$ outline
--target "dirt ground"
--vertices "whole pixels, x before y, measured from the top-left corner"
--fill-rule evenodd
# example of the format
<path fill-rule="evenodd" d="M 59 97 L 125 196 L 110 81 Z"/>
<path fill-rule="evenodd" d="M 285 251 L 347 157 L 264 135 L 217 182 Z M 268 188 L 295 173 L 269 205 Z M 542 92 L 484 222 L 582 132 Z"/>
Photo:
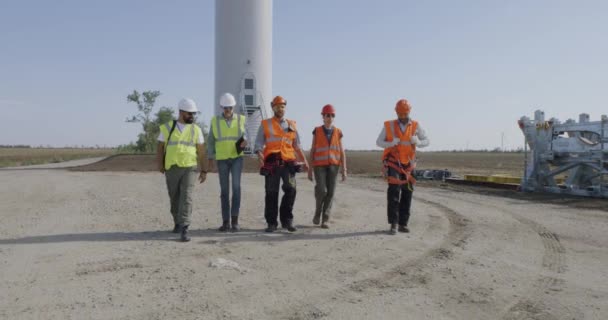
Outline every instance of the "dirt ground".
<path fill-rule="evenodd" d="M 163 175 L 154 172 L 101 170 L 103 163 L 88 165 L 97 172 L 77 170 L 0 170 L 0 288 L 0 319 L 444 319 L 605 319 L 608 309 L 608 213 L 603 199 L 590 206 L 582 198 L 530 197 L 516 193 L 431 182 L 419 183 L 414 194 L 410 234 L 387 235 L 385 183 L 380 179 L 354 176 L 338 186 L 330 230 L 313 227 L 313 184 L 300 175 L 294 215 L 298 232 L 263 233 L 263 178 L 255 173 L 244 174 L 240 233 L 219 233 L 219 188 L 217 175 L 211 172 L 206 183 L 196 186 L 191 243 L 180 243 L 169 231 L 172 227 Z M 137 157 L 135 168 L 149 162 Z"/>

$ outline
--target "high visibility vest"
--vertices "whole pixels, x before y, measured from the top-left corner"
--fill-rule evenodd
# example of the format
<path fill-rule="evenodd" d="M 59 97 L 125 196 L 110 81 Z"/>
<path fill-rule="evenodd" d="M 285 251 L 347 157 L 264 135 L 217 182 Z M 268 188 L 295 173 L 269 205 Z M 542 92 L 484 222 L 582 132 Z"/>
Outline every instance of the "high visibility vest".
<path fill-rule="evenodd" d="M 394 137 L 399 138 L 400 140 L 399 144 L 394 147 L 385 148 L 383 156 L 383 160 L 388 159 L 394 161 L 399 161 L 402 165 L 406 165 L 415 159 L 415 145 L 411 144 L 411 137 L 415 134 L 418 124 L 416 121 L 411 120 L 406 126 L 404 132 L 402 132 L 399 124 L 399 120 L 391 120 L 384 123 L 386 133 L 386 137 L 385 141 L 392 142 Z"/>
<path fill-rule="evenodd" d="M 228 127 L 226 119 L 222 116 L 216 116 L 212 118 L 211 123 L 212 134 L 215 136 L 215 156 L 216 160 L 223 160 L 236 158 L 242 155 L 242 153 L 237 153 L 235 142 L 243 136 L 245 131 L 245 122 L 246 124 L 245 116 L 234 114 L 231 128 Z"/>
<path fill-rule="evenodd" d="M 166 152 L 165 159 L 165 169 L 168 170 L 171 166 L 176 165 L 179 167 L 192 167 L 197 165 L 197 152 L 196 145 L 199 140 L 199 134 L 200 130 L 197 130 L 198 126 L 195 124 L 186 124 L 181 132 L 176 127 L 173 131 L 169 141 L 167 141 L 171 128 L 173 125 L 173 120 L 160 126 L 160 130 L 165 138 L 165 148 Z"/>
<path fill-rule="evenodd" d="M 331 138 L 328 142 L 327 136 L 324 131 L 323 126 L 315 127 L 315 142 L 313 158 L 313 166 L 318 166 L 341 165 L 341 160 L 340 143 L 341 131 L 339 128 L 335 127 L 331 136 Z"/>
<path fill-rule="evenodd" d="M 262 120 L 262 127 L 264 131 L 265 139 L 265 145 L 263 153 L 265 159 L 271 154 L 280 153 L 281 159 L 285 161 L 292 161 L 296 159 L 295 150 L 292 145 L 296 141 L 297 135 L 296 122 L 291 120 L 286 120 L 291 128 L 288 132 L 285 132 L 276 118 L 273 117 L 268 119 Z"/>

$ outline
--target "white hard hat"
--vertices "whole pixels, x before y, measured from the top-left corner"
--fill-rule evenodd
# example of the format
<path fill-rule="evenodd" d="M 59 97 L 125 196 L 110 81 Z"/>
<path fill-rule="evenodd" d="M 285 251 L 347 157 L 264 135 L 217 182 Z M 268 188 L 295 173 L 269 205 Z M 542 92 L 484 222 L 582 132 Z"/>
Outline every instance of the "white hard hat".
<path fill-rule="evenodd" d="M 232 107 L 236 106 L 236 101 L 233 95 L 229 93 L 225 93 L 220 96 L 220 98 L 219 103 L 221 107 Z"/>
<path fill-rule="evenodd" d="M 183 98 L 185 99 L 180 100 L 178 104 L 178 109 L 182 111 L 189 112 L 198 112 L 197 106 L 193 100 L 188 98 Z"/>

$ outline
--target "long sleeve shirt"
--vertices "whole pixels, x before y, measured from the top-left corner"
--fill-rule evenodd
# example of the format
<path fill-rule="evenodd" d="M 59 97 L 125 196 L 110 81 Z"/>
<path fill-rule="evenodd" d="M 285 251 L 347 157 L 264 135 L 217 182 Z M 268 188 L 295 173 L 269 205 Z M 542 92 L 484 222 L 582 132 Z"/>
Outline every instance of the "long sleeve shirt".
<path fill-rule="evenodd" d="M 416 146 L 418 148 L 423 148 L 429 145 L 430 143 L 429 139 L 424 130 L 418 122 L 416 130 L 414 134 L 420 141 Z M 376 141 L 376 145 L 379 147 L 384 148 L 392 147 L 393 146 L 392 142 L 386 142 L 386 130 L 384 126 L 383 126 L 381 131 Z M 411 119 L 405 124 L 399 122 L 399 125 L 402 132 L 406 131 L 405 130 L 406 126 L 412 125 Z"/>
<path fill-rule="evenodd" d="M 215 145 L 216 141 L 216 138 L 213 133 L 212 127 L 212 123 L 214 120 L 213 117 L 209 126 L 209 133 L 207 137 L 207 155 L 208 159 L 215 159 L 216 151 Z M 230 119 L 226 119 L 223 114 L 218 116 L 218 117 L 222 117 L 222 119 L 226 121 L 227 126 L 230 128 L 233 123 L 237 123 L 238 122 L 232 120 L 234 120 L 234 113 L 233 115 Z M 245 141 L 248 141 L 247 131 L 245 130 L 243 133 L 243 137 Z"/>
<path fill-rule="evenodd" d="M 260 126 L 256 138 L 254 152 L 258 153 L 256 152 L 262 151 L 266 142 L 266 138 L 264 132 L 263 126 Z M 296 131 L 296 139 L 293 144 L 294 149 L 299 149 L 301 144 L 300 145 L 301 141 L 299 131 Z M 283 118 L 279 120 L 281 127 L 286 133 L 289 129 L 289 125 L 286 119 Z"/>

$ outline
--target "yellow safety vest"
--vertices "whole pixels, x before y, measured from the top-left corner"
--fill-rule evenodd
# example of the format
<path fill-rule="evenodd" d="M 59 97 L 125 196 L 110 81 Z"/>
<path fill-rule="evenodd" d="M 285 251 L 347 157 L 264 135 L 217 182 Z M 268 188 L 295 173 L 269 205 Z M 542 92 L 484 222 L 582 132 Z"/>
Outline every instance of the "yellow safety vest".
<path fill-rule="evenodd" d="M 235 142 L 244 135 L 246 119 L 244 115 L 233 114 L 232 127 L 229 128 L 226 120 L 222 115 L 213 117 L 211 123 L 212 134 L 214 135 L 215 141 L 215 156 L 216 160 L 223 160 L 236 158 L 242 155 L 242 153 L 237 153 Z"/>
<path fill-rule="evenodd" d="M 179 167 L 192 167 L 197 165 L 197 152 L 196 145 L 199 140 L 199 134 L 200 130 L 197 130 L 198 126 L 195 124 L 186 124 L 181 132 L 177 127 L 173 130 L 169 141 L 166 140 L 169 138 L 169 133 L 173 124 L 173 120 L 160 126 L 160 131 L 163 135 L 165 139 L 165 148 L 166 152 L 165 159 L 165 169 L 168 170 L 171 166 L 176 165 Z"/>

